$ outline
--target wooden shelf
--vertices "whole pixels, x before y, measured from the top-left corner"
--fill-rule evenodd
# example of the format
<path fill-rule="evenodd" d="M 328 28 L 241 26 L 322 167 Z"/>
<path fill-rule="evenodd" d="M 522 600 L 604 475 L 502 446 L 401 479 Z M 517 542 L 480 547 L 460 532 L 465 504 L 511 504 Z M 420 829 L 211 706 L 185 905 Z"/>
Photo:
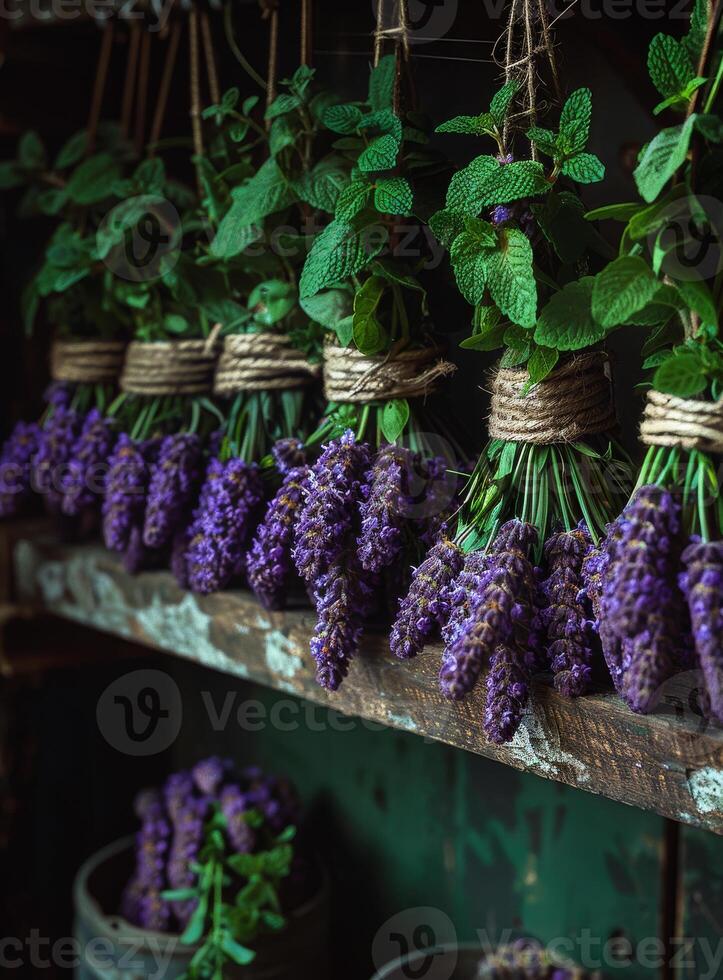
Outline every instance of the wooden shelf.
<path fill-rule="evenodd" d="M 307 645 L 314 621 L 308 608 L 267 614 L 249 593 L 233 591 L 201 598 L 182 591 L 166 571 L 127 576 L 114 556 L 97 546 L 65 547 L 48 537 L 34 535 L 16 541 L 14 551 L 16 597 L 57 615 L 335 709 L 452 745 L 528 772 L 723 834 L 723 728 L 708 723 L 695 712 L 695 674 L 669 682 L 659 710 L 652 716 L 636 716 L 613 693 L 601 693 L 574 700 L 565 699 L 544 683 L 535 683 L 531 710 L 512 743 L 499 748 L 487 742 L 482 730 L 483 692 L 479 689 L 463 703 L 448 702 L 437 690 L 440 647 L 429 648 L 418 660 L 403 664 L 389 654 L 384 635 L 369 635 L 341 691 L 333 695 L 317 687 Z"/>

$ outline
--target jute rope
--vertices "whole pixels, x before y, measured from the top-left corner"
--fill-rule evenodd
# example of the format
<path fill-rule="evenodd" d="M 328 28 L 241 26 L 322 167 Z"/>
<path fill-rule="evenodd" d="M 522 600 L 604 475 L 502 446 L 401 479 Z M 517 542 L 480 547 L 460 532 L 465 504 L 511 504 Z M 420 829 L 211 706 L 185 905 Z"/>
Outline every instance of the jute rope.
<path fill-rule="evenodd" d="M 529 378 L 526 369 L 500 369 L 493 380 L 489 433 L 492 438 L 508 441 L 547 444 L 569 442 L 612 429 L 616 422 L 611 383 L 607 370 L 608 362 L 606 355 L 598 352 L 592 352 L 568 361 L 524 394 Z"/>
<path fill-rule="evenodd" d="M 324 348 L 324 390 L 326 399 L 333 402 L 364 403 L 382 399 L 407 398 L 425 396 L 438 389 L 442 380 L 456 371 L 456 365 L 443 359 L 443 349 L 437 346 L 405 350 L 393 356 L 367 356 L 352 348 L 344 348 L 332 343 Z"/>
<path fill-rule="evenodd" d="M 652 390 L 647 393 L 647 400 L 641 428 L 641 441 L 649 446 L 677 447 L 688 450 L 696 449 L 709 452 L 723 453 L 723 401 L 709 402 L 681 398 Z"/>
<path fill-rule="evenodd" d="M 124 392 L 149 396 L 205 394 L 211 392 L 218 351 L 211 338 L 207 340 L 190 340 L 147 342 L 133 341 L 128 347 L 120 387 Z"/>
<path fill-rule="evenodd" d="M 213 390 L 216 395 L 229 395 L 240 391 L 271 390 L 297 388 L 311 383 L 321 372 L 321 365 L 312 365 L 302 352 L 295 348 L 286 335 L 272 333 L 230 335 L 224 338 L 223 347 L 216 368 Z"/>
<path fill-rule="evenodd" d="M 90 340 L 88 341 L 55 341 L 51 348 L 51 375 L 54 381 L 73 383 L 96 384 L 117 382 L 123 368 L 126 345 L 123 341 L 112 341 Z"/>

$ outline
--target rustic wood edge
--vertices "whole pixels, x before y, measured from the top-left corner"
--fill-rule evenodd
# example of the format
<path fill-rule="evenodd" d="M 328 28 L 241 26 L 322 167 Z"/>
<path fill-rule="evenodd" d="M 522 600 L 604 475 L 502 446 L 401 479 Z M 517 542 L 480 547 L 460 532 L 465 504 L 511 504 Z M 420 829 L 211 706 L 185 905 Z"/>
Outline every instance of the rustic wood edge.
<path fill-rule="evenodd" d="M 410 732 L 472 752 L 528 772 L 657 813 L 668 818 L 723 834 L 723 729 L 704 720 L 697 711 L 697 672 L 677 677 L 666 686 L 659 710 L 651 716 L 634 715 L 612 692 L 569 700 L 544 683 L 534 683 L 533 704 L 514 740 L 501 748 L 488 743 L 482 730 L 483 685 L 463 703 L 450 703 L 438 692 L 437 677 L 440 649 L 433 646 L 414 662 L 402 663 L 390 656 L 384 635 L 368 635 L 343 687 L 334 695 L 317 687 L 307 645 L 314 621 L 308 608 L 267 614 L 249 592 L 234 591 L 203 597 L 182 591 L 167 571 L 128 576 L 115 557 L 97 545 L 65 546 L 46 536 L 33 534 L 14 543 L 14 580 L 18 598 L 60 616 L 334 709 L 342 714 Z"/>

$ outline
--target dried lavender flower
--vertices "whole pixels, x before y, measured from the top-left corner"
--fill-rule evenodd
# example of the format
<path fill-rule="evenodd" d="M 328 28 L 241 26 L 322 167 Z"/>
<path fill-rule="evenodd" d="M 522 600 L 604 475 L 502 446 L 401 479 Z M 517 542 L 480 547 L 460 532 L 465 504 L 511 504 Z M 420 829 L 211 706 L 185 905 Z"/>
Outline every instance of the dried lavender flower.
<path fill-rule="evenodd" d="M 124 551 L 128 546 L 132 528 L 142 526 L 151 469 L 156 460 L 160 445 L 159 440 L 135 441 L 126 433 L 121 433 L 109 458 L 104 498 L 102 505 L 103 533 L 106 547 L 115 551 Z"/>
<path fill-rule="evenodd" d="M 711 714 L 723 724 L 723 542 L 719 541 L 708 543 L 693 538 L 682 554 L 682 558 L 685 568 L 680 577 L 680 586 L 686 598 L 691 618 L 695 646 L 702 670 Z"/>
<path fill-rule="evenodd" d="M 373 462 L 369 476 L 362 489 L 362 498 L 359 505 L 361 528 L 357 541 L 357 552 L 360 563 L 367 572 L 378 573 L 390 566 L 399 558 L 402 550 L 402 534 L 405 522 L 408 475 L 412 462 L 412 454 L 402 447 L 390 445 L 380 450 Z"/>
<path fill-rule="evenodd" d="M 226 822 L 226 830 L 228 838 L 232 846 L 237 853 L 250 853 L 255 845 L 255 833 L 245 819 L 246 812 L 251 809 L 246 798 L 237 785 L 231 784 L 222 789 L 220 796 L 220 808 Z"/>
<path fill-rule="evenodd" d="M 0 518 L 15 516 L 24 502 L 30 497 L 32 489 L 31 479 L 32 461 L 39 448 L 43 433 L 37 424 L 18 421 L 4 444 L 0 456 Z"/>
<path fill-rule="evenodd" d="M 85 510 L 98 508 L 106 488 L 107 461 L 115 440 L 114 422 L 105 416 L 96 408 L 92 408 L 88 413 L 83 423 L 81 431 L 72 448 L 66 474 L 63 479 L 63 491 L 62 510 L 64 514 L 73 517 L 78 516 Z"/>
<path fill-rule="evenodd" d="M 143 540 L 147 547 L 159 549 L 169 545 L 177 528 L 181 525 L 198 486 L 201 460 L 201 445 L 197 434 L 181 433 L 167 436 L 162 441 L 157 460 L 152 469 L 150 478 L 143 530 Z"/>
<path fill-rule="evenodd" d="M 60 514 L 63 500 L 62 483 L 64 470 L 69 460 L 81 426 L 82 420 L 78 413 L 67 405 L 64 391 L 53 404 L 53 413 L 43 426 L 41 439 L 32 466 L 32 488 L 44 495 L 45 506 L 49 513 Z"/>

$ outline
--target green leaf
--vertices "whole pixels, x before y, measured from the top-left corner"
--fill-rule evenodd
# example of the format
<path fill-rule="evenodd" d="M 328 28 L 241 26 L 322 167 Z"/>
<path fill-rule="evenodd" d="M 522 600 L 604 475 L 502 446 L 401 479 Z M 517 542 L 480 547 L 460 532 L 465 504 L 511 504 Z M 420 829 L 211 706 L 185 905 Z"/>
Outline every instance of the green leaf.
<path fill-rule="evenodd" d="M 709 0 L 695 0 L 690 22 L 690 30 L 682 42 L 693 64 L 698 64 L 706 38 L 709 12 Z"/>
<path fill-rule="evenodd" d="M 626 204 L 608 205 L 587 212 L 585 215 L 586 220 L 592 221 L 597 220 L 614 220 L 623 222 L 627 222 L 639 212 L 642 208 L 641 204 L 633 203 Z"/>
<path fill-rule="evenodd" d="M 486 265 L 489 250 L 482 247 L 477 239 L 466 233 L 462 233 L 455 240 L 451 248 L 451 259 L 455 276 L 460 293 L 471 305 L 476 306 L 482 301 L 487 280 Z"/>
<path fill-rule="evenodd" d="M 233 204 L 222 220 L 211 246 L 211 253 L 219 258 L 228 258 L 238 254 L 260 235 L 253 228 L 266 217 L 283 209 L 296 200 L 296 193 L 275 161 L 272 157 L 264 163 L 254 176 L 245 184 L 233 191 Z"/>
<path fill-rule="evenodd" d="M 399 144 L 392 134 L 385 134 L 374 139 L 367 147 L 360 156 L 357 163 L 359 170 L 365 173 L 392 169 L 396 166 L 399 149 Z"/>
<path fill-rule="evenodd" d="M 353 181 L 341 190 L 337 199 L 335 212 L 336 218 L 347 221 L 351 221 L 365 207 L 372 188 L 367 181 Z"/>
<path fill-rule="evenodd" d="M 200 891 L 196 888 L 181 888 L 179 889 L 165 890 L 161 892 L 161 897 L 166 901 L 186 901 L 198 897 Z"/>
<path fill-rule="evenodd" d="M 256 953 L 252 950 L 242 945 L 232 938 L 229 933 L 224 933 L 221 943 L 221 947 L 223 951 L 232 961 L 240 966 L 247 966 L 253 962 L 256 957 Z"/>
<path fill-rule="evenodd" d="M 531 127 L 526 133 L 527 138 L 532 142 L 539 151 L 551 157 L 556 156 L 557 152 L 556 136 L 552 131 L 537 127 Z"/>
<path fill-rule="evenodd" d="M 374 195 L 374 205 L 377 211 L 393 215 L 405 216 L 411 213 L 413 198 L 412 190 L 407 180 L 401 176 L 378 180 Z"/>
<path fill-rule="evenodd" d="M 614 261 L 595 277 L 592 299 L 592 312 L 595 320 L 605 327 L 613 327 L 626 322 L 634 314 L 647 305 L 657 291 L 659 284 L 649 267 L 642 258 L 635 256 L 624 256 Z"/>
<path fill-rule="evenodd" d="M 381 413 L 381 428 L 384 438 L 390 443 L 395 443 L 402 434 L 409 419 L 410 413 L 410 408 L 406 399 L 394 399 L 396 400 L 387 401 Z"/>
<path fill-rule="evenodd" d="M 580 88 L 571 94 L 563 107 L 560 120 L 560 139 L 559 144 L 565 156 L 575 154 L 584 150 L 589 136 L 592 108 L 592 94 L 588 88 Z"/>
<path fill-rule="evenodd" d="M 696 76 L 689 56 L 684 46 L 673 37 L 661 33 L 655 36 L 650 45 L 648 55 L 648 70 L 654 85 L 665 99 L 680 93 L 691 80 Z"/>
<path fill-rule="evenodd" d="M 392 109 L 387 108 L 375 111 L 369 114 L 363 118 L 359 126 L 360 130 L 377 129 L 382 133 L 392 135 L 399 147 L 401 145 L 403 132 L 402 120 L 396 115 Z"/>
<path fill-rule="evenodd" d="M 372 69 L 369 82 L 369 103 L 373 109 L 378 110 L 392 107 L 396 72 L 396 57 L 390 54 L 381 58 L 378 65 Z"/>
<path fill-rule="evenodd" d="M 357 129 L 362 118 L 362 113 L 358 106 L 347 104 L 329 106 L 323 113 L 323 124 L 329 129 L 336 133 L 347 135 L 354 133 Z"/>
<path fill-rule="evenodd" d="M 383 349 L 386 343 L 386 335 L 376 316 L 376 311 L 385 289 L 385 280 L 379 276 L 371 276 L 360 288 L 354 297 L 353 330 L 352 336 L 355 344 L 362 354 L 373 355 Z"/>
<path fill-rule="evenodd" d="M 503 345 L 506 326 L 502 323 L 496 322 L 487 329 L 480 333 L 476 333 L 462 341 L 459 346 L 464 349 L 486 352 L 494 350 Z"/>
<path fill-rule="evenodd" d="M 70 199 L 79 204 L 86 205 L 97 203 L 112 195 L 114 185 L 121 175 L 120 165 L 107 153 L 101 153 L 88 159 L 79 165 L 73 172 L 67 184 L 66 190 Z"/>
<path fill-rule="evenodd" d="M 487 260 L 488 289 L 493 300 L 500 310 L 514 322 L 526 327 L 533 327 L 536 321 L 537 303 L 537 288 L 533 270 L 533 254 L 531 245 L 525 234 L 514 228 L 506 228 L 502 234 L 502 248 L 490 254 Z"/>
<path fill-rule="evenodd" d="M 352 300 L 348 291 L 340 289 L 331 289 L 300 300 L 300 305 L 310 319 L 328 329 L 335 329 L 339 321 L 350 315 L 352 307 Z"/>
<path fill-rule="evenodd" d="M 719 318 L 715 300 L 707 284 L 699 280 L 677 281 L 676 286 L 686 305 L 699 316 L 703 324 L 717 326 Z"/>
<path fill-rule="evenodd" d="M 654 115 L 658 115 L 668 108 L 685 108 L 697 90 L 706 84 L 708 80 L 702 77 L 697 77 L 690 80 L 681 91 L 670 96 L 659 103 L 653 110 Z"/>
<path fill-rule="evenodd" d="M 531 384 L 537 384 L 550 374 L 556 366 L 560 356 L 557 350 L 541 346 L 537 346 L 533 351 L 529 359 L 528 364 L 529 379 Z"/>
<path fill-rule="evenodd" d="M 723 142 L 723 119 L 717 115 L 705 113 L 707 114 L 697 114 L 695 126 L 705 139 L 716 144 Z"/>
<path fill-rule="evenodd" d="M 38 134 L 34 131 L 27 131 L 20 139 L 18 146 L 17 160 L 19 165 L 24 169 L 33 171 L 43 169 L 46 164 L 46 155 L 44 146 Z"/>
<path fill-rule="evenodd" d="M 446 209 L 459 214 L 474 216 L 478 214 L 482 207 L 482 201 L 485 191 L 486 181 L 499 170 L 500 166 L 495 157 L 490 155 L 481 155 L 473 160 L 464 168 L 452 176 L 446 196 Z"/>
<path fill-rule="evenodd" d="M 703 362 L 699 353 L 690 351 L 686 351 L 679 353 L 675 353 L 658 367 L 653 378 L 653 384 L 656 390 L 683 398 L 691 397 L 702 392 L 707 387 L 707 379 Z"/>
<path fill-rule="evenodd" d="M 383 228 L 358 221 L 348 222 L 334 219 L 316 239 L 304 265 L 300 285 L 301 297 L 311 296 L 323 289 L 357 273 L 382 251 L 387 241 L 387 231 Z"/>
<path fill-rule="evenodd" d="M 256 285 L 250 294 L 247 303 L 248 308 L 253 312 L 255 322 L 266 328 L 273 326 L 285 318 L 296 307 L 296 290 L 290 283 L 279 280 L 269 280 Z"/>
<path fill-rule="evenodd" d="M 88 143 L 87 130 L 81 130 L 68 139 L 59 151 L 54 163 L 54 170 L 58 171 L 74 165 L 82 158 L 86 151 Z"/>
<path fill-rule="evenodd" d="M 519 82 L 515 80 L 511 80 L 504 85 L 493 97 L 490 104 L 490 113 L 498 129 L 502 128 L 515 95 L 519 89 Z"/>
<path fill-rule="evenodd" d="M 0 190 L 5 190 L 20 186 L 24 183 L 24 176 L 17 170 L 17 165 L 15 161 L 5 161 L 0 164 Z"/>
<path fill-rule="evenodd" d="M 298 180 L 294 182 L 293 187 L 299 197 L 314 208 L 334 214 L 340 193 L 346 186 L 349 178 L 348 165 L 345 159 L 338 155 L 331 155 L 321 160 L 312 170 L 307 172 Z"/>
<path fill-rule="evenodd" d="M 435 133 L 446 133 L 476 135 L 489 135 L 493 132 L 494 121 L 490 113 L 484 113 L 477 116 L 456 116 L 436 127 Z"/>
<path fill-rule="evenodd" d="M 596 155 L 588 153 L 580 153 L 562 164 L 562 173 L 574 181 L 587 184 L 602 180 L 605 175 L 605 167 Z"/>
<path fill-rule="evenodd" d="M 181 937 L 181 943 L 188 945 L 194 945 L 200 941 L 204 934 L 205 930 L 205 920 L 208 909 L 208 897 L 207 893 L 203 893 L 200 898 L 197 906 Z"/>
<path fill-rule="evenodd" d="M 167 313 L 163 320 L 163 327 L 166 332 L 178 335 L 186 333 L 190 327 L 188 320 L 179 314 Z"/>
<path fill-rule="evenodd" d="M 456 237 L 459 234 L 464 230 L 464 216 L 447 209 L 443 209 L 434 213 L 429 219 L 429 226 L 437 239 L 445 248 L 449 248 Z"/>
<path fill-rule="evenodd" d="M 584 349 L 602 340 L 608 332 L 607 328 L 594 319 L 592 312 L 593 277 L 586 277 L 580 280 L 568 283 L 563 289 L 553 295 L 541 312 L 536 327 L 534 338 L 537 343 L 561 351 L 570 351 Z"/>
<path fill-rule="evenodd" d="M 527 197 L 547 193 L 551 187 L 547 179 L 543 165 L 537 161 L 524 160 L 506 164 L 498 164 L 498 170 L 488 177 L 478 196 L 481 207 L 504 204 Z"/>
<path fill-rule="evenodd" d="M 298 137 L 298 128 L 290 124 L 289 120 L 283 117 L 279 117 L 273 121 L 269 131 L 269 148 L 272 156 L 276 156 L 289 146 L 294 145 Z"/>
<path fill-rule="evenodd" d="M 300 99 L 295 95 L 285 93 L 279 95 L 271 104 L 267 109 L 265 113 L 265 119 L 269 121 L 293 111 L 299 108 L 301 104 Z"/>
<path fill-rule="evenodd" d="M 641 156 L 639 164 L 634 173 L 636 184 L 641 195 L 647 203 L 652 203 L 666 184 L 683 164 L 686 159 L 696 118 L 696 114 L 691 114 L 683 124 L 663 130 L 646 146 Z"/>

